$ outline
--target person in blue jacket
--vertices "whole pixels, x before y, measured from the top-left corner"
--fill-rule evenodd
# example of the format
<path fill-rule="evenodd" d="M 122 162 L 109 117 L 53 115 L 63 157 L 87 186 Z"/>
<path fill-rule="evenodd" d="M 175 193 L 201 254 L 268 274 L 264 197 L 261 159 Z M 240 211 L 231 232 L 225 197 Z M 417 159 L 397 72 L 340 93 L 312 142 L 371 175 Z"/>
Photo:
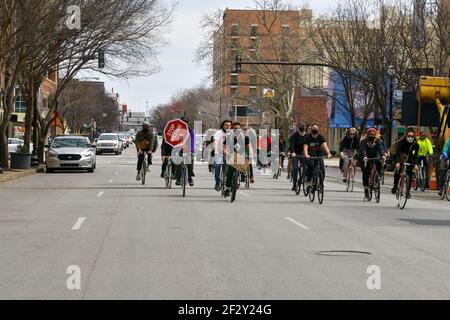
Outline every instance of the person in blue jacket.
<path fill-rule="evenodd" d="M 450 139 L 446 139 L 445 145 L 442 151 L 442 159 L 439 174 L 439 195 L 441 196 L 443 192 L 445 181 L 446 175 L 449 167 L 450 149 Z"/>

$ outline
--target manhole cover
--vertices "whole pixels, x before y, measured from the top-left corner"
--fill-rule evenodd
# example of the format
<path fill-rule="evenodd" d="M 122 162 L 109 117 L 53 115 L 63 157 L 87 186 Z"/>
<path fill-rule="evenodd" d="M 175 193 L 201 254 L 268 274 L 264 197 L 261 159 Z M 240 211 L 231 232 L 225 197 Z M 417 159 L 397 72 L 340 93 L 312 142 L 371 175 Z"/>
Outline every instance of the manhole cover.
<path fill-rule="evenodd" d="M 367 255 L 372 255 L 370 254 L 372 253 L 363 251 L 347 250 L 329 250 L 325 251 L 320 251 L 316 252 L 316 255 L 327 256 L 348 256 Z"/>

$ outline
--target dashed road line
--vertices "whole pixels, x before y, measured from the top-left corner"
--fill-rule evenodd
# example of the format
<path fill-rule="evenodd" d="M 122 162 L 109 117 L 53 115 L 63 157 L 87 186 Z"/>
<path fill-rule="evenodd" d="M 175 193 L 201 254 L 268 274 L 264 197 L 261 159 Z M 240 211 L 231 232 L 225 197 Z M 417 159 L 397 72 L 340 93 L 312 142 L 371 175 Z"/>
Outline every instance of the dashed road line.
<path fill-rule="evenodd" d="M 86 219 L 85 217 L 80 217 L 75 224 L 72 229 L 73 230 L 79 230 Z"/>
<path fill-rule="evenodd" d="M 288 217 L 286 217 L 287 220 L 302 228 L 306 230 L 310 230 L 310 228 L 308 226 L 304 225 L 301 223 L 292 218 Z"/>
<path fill-rule="evenodd" d="M 104 194 L 103 190 L 101 193 L 100 191 L 97 195 L 98 198 L 102 197 Z"/>
<path fill-rule="evenodd" d="M 240 194 L 241 194 L 247 197 L 252 197 L 250 195 L 246 193 L 241 191 Z"/>

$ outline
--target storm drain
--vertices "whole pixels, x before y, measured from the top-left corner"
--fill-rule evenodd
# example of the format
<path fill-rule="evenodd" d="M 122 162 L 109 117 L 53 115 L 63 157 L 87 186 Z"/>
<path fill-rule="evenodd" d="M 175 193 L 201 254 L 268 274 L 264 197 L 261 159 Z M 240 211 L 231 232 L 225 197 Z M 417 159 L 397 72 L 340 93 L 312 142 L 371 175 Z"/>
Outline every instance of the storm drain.
<path fill-rule="evenodd" d="M 372 253 L 363 251 L 347 250 L 330 250 L 326 251 L 320 251 L 316 252 L 316 255 L 325 256 L 355 256 L 368 255 L 372 255 L 370 254 Z"/>

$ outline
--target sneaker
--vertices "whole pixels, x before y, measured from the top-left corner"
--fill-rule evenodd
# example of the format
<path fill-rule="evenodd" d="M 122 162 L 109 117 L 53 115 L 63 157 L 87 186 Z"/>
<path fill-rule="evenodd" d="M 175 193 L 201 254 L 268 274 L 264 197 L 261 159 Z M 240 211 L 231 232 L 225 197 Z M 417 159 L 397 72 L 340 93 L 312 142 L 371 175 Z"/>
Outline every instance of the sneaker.
<path fill-rule="evenodd" d="M 344 178 L 343 181 L 343 183 L 347 183 L 347 179 Z"/>
<path fill-rule="evenodd" d="M 443 190 L 440 190 L 438 194 L 440 196 L 444 195 L 443 194 Z"/>
<path fill-rule="evenodd" d="M 161 175 L 161 178 L 165 179 L 165 174 L 163 173 L 161 173 L 160 177 Z"/>
<path fill-rule="evenodd" d="M 225 191 L 224 195 L 225 197 L 229 197 L 231 193 L 231 191 L 228 187 Z"/>
<path fill-rule="evenodd" d="M 188 181 L 189 184 L 192 188 L 194 185 L 194 180 L 191 178 L 189 178 Z"/>
<path fill-rule="evenodd" d="M 369 199 L 370 197 L 369 190 L 367 189 L 366 188 L 364 192 L 365 194 L 365 199 Z"/>
<path fill-rule="evenodd" d="M 176 186 L 181 186 L 181 181 L 180 180 L 176 180 Z"/>
<path fill-rule="evenodd" d="M 289 175 L 287 175 L 287 180 L 290 180 L 291 178 L 291 176 Z"/>
<path fill-rule="evenodd" d="M 216 184 L 215 186 L 215 190 L 218 192 L 222 191 L 221 190 L 221 188 L 220 184 Z"/>
<path fill-rule="evenodd" d="M 396 194 L 397 192 L 397 187 L 394 186 L 391 191 L 392 194 Z"/>
<path fill-rule="evenodd" d="M 253 184 L 255 183 L 255 181 L 254 177 L 250 177 L 250 183 Z"/>
<path fill-rule="evenodd" d="M 141 176 L 139 172 L 138 172 L 136 177 L 136 181 L 141 181 Z"/>
<path fill-rule="evenodd" d="M 292 191 L 296 191 L 297 189 L 298 188 L 294 185 L 292 188 Z"/>
<path fill-rule="evenodd" d="M 409 191 L 406 196 L 407 199 L 411 199 L 412 197 L 411 193 Z"/>

